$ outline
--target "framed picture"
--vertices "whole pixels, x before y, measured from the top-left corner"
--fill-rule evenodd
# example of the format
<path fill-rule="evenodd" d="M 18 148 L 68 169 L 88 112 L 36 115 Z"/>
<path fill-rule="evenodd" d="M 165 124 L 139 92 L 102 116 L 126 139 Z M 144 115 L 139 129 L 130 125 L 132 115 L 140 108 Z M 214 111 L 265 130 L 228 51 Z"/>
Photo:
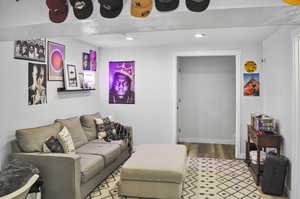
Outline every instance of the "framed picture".
<path fill-rule="evenodd" d="M 90 70 L 90 54 L 88 53 L 84 53 L 86 52 L 82 53 L 82 62 L 83 70 Z"/>
<path fill-rule="evenodd" d="M 84 71 L 83 74 L 84 74 L 83 79 L 83 88 L 86 89 L 95 89 L 95 72 L 91 71 Z"/>
<path fill-rule="evenodd" d="M 244 83 L 243 90 L 244 96 L 260 96 L 260 84 L 259 73 L 244 73 Z"/>
<path fill-rule="evenodd" d="M 61 44 L 59 44 L 52 42 L 48 41 L 48 80 L 51 81 L 62 81 L 63 79 L 63 71 L 65 63 L 65 46 Z"/>
<path fill-rule="evenodd" d="M 89 54 L 90 58 L 90 66 L 92 71 L 96 71 L 97 69 L 97 55 L 96 51 L 92 50 L 91 49 Z"/>
<path fill-rule="evenodd" d="M 119 62 L 109 62 L 109 103 L 112 104 L 135 104 L 135 62 L 133 61 L 121 61 Z"/>
<path fill-rule="evenodd" d="M 14 48 L 14 58 L 17 59 L 28 60 L 40 62 L 45 62 L 46 60 L 46 39 L 36 39 L 34 40 L 19 40 L 15 41 Z"/>
<path fill-rule="evenodd" d="M 47 90 L 46 71 L 46 65 L 44 64 L 29 63 L 28 66 L 28 104 L 31 105 L 46 104 L 47 102 Z"/>
<path fill-rule="evenodd" d="M 67 64 L 64 68 L 64 77 L 65 89 L 68 90 L 74 90 L 81 89 L 80 86 L 80 82 L 77 67 L 74 65 Z"/>

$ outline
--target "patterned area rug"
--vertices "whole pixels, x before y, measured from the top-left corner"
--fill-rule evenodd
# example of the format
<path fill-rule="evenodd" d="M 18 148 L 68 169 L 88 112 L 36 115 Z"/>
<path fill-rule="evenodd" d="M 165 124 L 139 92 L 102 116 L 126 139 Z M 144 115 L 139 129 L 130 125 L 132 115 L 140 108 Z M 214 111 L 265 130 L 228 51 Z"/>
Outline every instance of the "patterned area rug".
<path fill-rule="evenodd" d="M 184 183 L 182 199 L 260 199 L 260 195 L 249 171 L 245 163 L 240 160 L 217 159 L 211 158 L 189 158 L 188 163 L 187 175 Z M 86 199 L 134 199 L 127 197 L 122 197 L 118 196 L 118 190 L 120 175 L 120 168 L 112 174 L 91 193 Z"/>

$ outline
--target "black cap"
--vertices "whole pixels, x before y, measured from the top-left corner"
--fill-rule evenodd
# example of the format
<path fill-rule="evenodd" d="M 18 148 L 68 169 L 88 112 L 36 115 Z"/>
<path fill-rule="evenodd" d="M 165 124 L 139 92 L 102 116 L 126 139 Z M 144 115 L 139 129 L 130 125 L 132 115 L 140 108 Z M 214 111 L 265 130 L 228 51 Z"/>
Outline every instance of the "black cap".
<path fill-rule="evenodd" d="M 186 6 L 190 11 L 197 12 L 201 12 L 207 9 L 209 5 L 210 1 L 211 0 L 186 0 Z"/>
<path fill-rule="evenodd" d="M 70 2 L 73 7 L 73 11 L 76 18 L 81 19 L 85 19 L 91 16 L 93 12 L 93 5 L 92 0 L 70 0 Z"/>
<path fill-rule="evenodd" d="M 155 0 L 156 9 L 159 11 L 171 11 L 177 9 L 177 8 L 179 4 L 179 0 Z"/>
<path fill-rule="evenodd" d="M 106 18 L 114 18 L 118 16 L 121 12 L 123 8 L 123 0 L 98 0 L 98 1 L 100 4 L 100 12 L 101 16 L 105 17 Z"/>

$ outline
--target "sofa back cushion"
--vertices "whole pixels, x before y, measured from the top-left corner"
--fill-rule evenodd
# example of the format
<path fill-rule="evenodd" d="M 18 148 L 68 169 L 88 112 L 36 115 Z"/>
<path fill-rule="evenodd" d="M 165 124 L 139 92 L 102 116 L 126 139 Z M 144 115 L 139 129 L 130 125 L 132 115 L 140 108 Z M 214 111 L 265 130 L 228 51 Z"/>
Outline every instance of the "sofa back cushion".
<path fill-rule="evenodd" d="M 55 137 L 62 128 L 61 124 L 57 123 L 56 123 L 40 127 L 25 129 L 17 130 L 16 133 L 16 137 L 19 145 L 22 151 L 27 152 L 43 152 L 42 148 L 43 144 L 49 137 L 53 136 Z"/>
<path fill-rule="evenodd" d="M 96 125 L 94 119 L 97 118 L 101 118 L 101 115 L 98 111 L 98 113 L 86 115 L 81 116 L 80 118 L 81 124 L 89 141 L 97 139 L 97 132 Z"/>
<path fill-rule="evenodd" d="M 89 142 L 86 135 L 85 134 L 83 129 L 82 128 L 80 121 L 78 117 L 74 117 L 72 118 L 62 119 L 58 119 L 55 121 L 59 123 L 63 126 L 67 128 L 72 138 L 75 148 L 77 148 Z"/>

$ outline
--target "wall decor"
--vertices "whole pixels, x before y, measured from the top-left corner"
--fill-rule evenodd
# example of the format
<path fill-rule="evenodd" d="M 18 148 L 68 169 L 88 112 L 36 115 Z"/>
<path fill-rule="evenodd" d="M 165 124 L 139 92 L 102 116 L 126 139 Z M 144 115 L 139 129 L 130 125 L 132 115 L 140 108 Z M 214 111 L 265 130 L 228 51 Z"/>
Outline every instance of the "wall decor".
<path fill-rule="evenodd" d="M 47 102 L 47 90 L 46 71 L 46 64 L 42 64 L 30 63 L 28 65 L 28 103 L 29 105 L 46 104 Z"/>
<path fill-rule="evenodd" d="M 68 90 L 76 90 L 81 89 L 80 86 L 78 71 L 77 67 L 75 65 L 67 64 L 68 65 L 64 66 L 64 81 L 65 89 Z"/>
<path fill-rule="evenodd" d="M 96 51 L 92 50 L 91 49 L 89 53 L 90 59 L 90 63 L 91 69 L 92 71 L 96 71 L 97 69 L 97 55 Z"/>
<path fill-rule="evenodd" d="M 14 58 L 17 59 L 29 60 L 34 61 L 41 62 L 45 62 L 46 58 L 46 39 L 37 39 L 33 40 L 19 40 L 15 41 L 14 48 Z"/>
<path fill-rule="evenodd" d="M 65 47 L 64 45 L 48 41 L 48 80 L 51 81 L 62 81 L 63 79 L 63 70 L 65 63 Z"/>
<path fill-rule="evenodd" d="M 260 77 L 259 73 L 244 73 L 244 83 L 243 90 L 244 96 L 260 96 Z"/>
<path fill-rule="evenodd" d="M 88 53 L 84 53 L 86 52 L 82 53 L 82 64 L 83 70 L 90 70 L 90 54 Z"/>
<path fill-rule="evenodd" d="M 112 104 L 135 104 L 135 62 L 133 61 L 120 61 L 118 62 L 109 62 L 109 103 Z"/>
<path fill-rule="evenodd" d="M 244 68 L 246 72 L 251 73 L 256 72 L 257 68 L 257 65 L 255 61 L 248 61 L 244 64 Z"/>
<path fill-rule="evenodd" d="M 83 89 L 95 89 L 95 72 L 91 71 L 84 71 L 83 74 Z"/>

